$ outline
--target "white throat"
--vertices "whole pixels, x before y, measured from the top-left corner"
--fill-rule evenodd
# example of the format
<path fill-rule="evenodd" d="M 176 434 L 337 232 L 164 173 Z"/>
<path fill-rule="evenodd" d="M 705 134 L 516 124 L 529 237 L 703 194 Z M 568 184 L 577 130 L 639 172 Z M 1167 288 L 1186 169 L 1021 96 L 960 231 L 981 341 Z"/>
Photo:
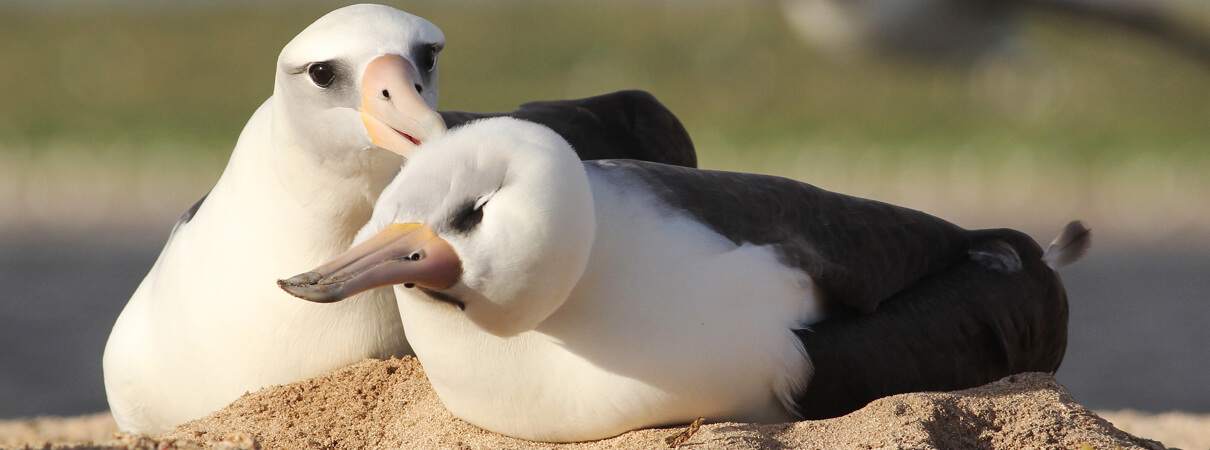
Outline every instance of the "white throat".
<path fill-rule="evenodd" d="M 246 217 L 240 227 L 261 227 L 260 233 L 292 236 L 292 248 L 279 250 L 296 252 L 307 260 L 303 265 L 330 258 L 347 249 L 356 233 L 370 217 L 374 202 L 402 163 L 402 157 L 390 152 L 375 148 L 345 150 L 344 158 L 334 158 L 327 156 L 340 153 L 306 148 L 281 137 L 289 134 L 281 129 L 284 124 L 275 119 L 274 99 L 270 98 L 254 114 L 236 146 L 229 165 L 214 190 L 215 197 L 235 199 L 228 207 L 238 210 L 233 217 Z"/>

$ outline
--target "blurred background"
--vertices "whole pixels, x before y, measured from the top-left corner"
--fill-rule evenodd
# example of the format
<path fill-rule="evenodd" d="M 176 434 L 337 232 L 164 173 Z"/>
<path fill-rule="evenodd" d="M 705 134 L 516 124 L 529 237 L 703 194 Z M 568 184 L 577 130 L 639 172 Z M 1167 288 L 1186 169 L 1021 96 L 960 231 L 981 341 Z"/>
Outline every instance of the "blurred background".
<path fill-rule="evenodd" d="M 1210 4 L 1202 0 L 1044 0 L 526 1 L 429 1 L 385 2 L 428 19 L 444 30 L 449 44 L 441 55 L 441 110 L 508 111 L 526 101 L 590 96 L 621 89 L 647 89 L 682 119 L 697 145 L 702 167 L 783 175 L 836 191 L 919 208 L 967 227 L 1011 227 L 1026 231 L 1045 246 L 1069 219 L 1085 219 L 1096 233 L 1092 253 L 1062 272 L 1071 300 L 1071 339 L 1058 379 L 1090 409 L 1210 412 L 1210 146 Z M 248 116 L 271 94 L 275 61 L 280 48 L 314 19 L 346 3 L 266 1 L 0 0 L 0 418 L 91 413 L 106 410 L 99 359 L 109 330 L 125 302 L 150 267 L 177 217 L 215 183 Z"/>

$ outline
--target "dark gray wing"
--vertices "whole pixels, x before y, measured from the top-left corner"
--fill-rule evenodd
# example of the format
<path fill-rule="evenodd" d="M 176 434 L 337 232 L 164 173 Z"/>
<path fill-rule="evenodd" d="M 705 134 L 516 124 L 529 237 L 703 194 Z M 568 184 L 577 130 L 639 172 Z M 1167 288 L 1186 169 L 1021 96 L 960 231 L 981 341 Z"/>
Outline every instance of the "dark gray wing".
<path fill-rule="evenodd" d="M 1027 235 L 1008 229 L 966 230 L 925 213 L 876 201 L 841 195 L 781 177 L 690 169 L 635 161 L 592 161 L 584 165 L 616 182 L 646 187 L 673 210 L 686 213 L 737 244 L 748 243 L 774 246 L 783 262 L 809 273 L 823 296 L 827 318 L 796 332 L 815 368 L 805 393 L 797 399 L 799 413 L 812 420 L 850 413 L 873 400 L 897 393 L 964 389 L 978 386 L 1016 373 L 1057 370 L 1065 353 L 1068 321 L 1068 300 L 1057 274 L 1043 261 L 1041 248 Z"/>
<path fill-rule="evenodd" d="M 614 160 L 606 163 L 585 162 L 587 169 L 600 171 L 618 183 L 643 183 L 670 208 L 685 212 L 737 244 L 773 245 L 784 264 L 802 269 L 813 279 L 821 293 L 828 313 L 855 312 L 872 313 L 883 300 L 924 278 L 968 257 L 972 232 L 922 212 L 875 201 L 829 192 L 801 182 L 774 176 L 693 169 L 635 161 Z"/>
<path fill-rule="evenodd" d="M 1057 274 L 1041 258 L 1042 250 L 1030 237 L 1012 230 L 978 230 L 973 237 L 981 243 L 1004 243 L 1019 257 L 1021 266 L 1015 271 L 998 271 L 970 258 L 925 278 L 881 303 L 876 313 L 826 319 L 797 332 L 815 368 L 806 392 L 798 399 L 799 411 L 805 419 L 824 419 L 848 414 L 881 397 L 908 392 L 960 390 L 979 386 L 1014 374 L 1028 372 L 1056 372 L 1066 350 L 1069 311 L 1067 297 Z"/>
<path fill-rule="evenodd" d="M 168 240 L 171 241 L 172 237 L 176 234 L 176 232 L 191 221 L 210 193 L 208 192 L 196 202 L 189 209 L 183 213 L 174 226 L 171 232 Z"/>
<path fill-rule="evenodd" d="M 440 111 L 448 127 L 453 128 L 473 120 L 491 117 L 507 116 L 539 123 L 551 128 L 569 142 L 583 160 L 610 159 L 635 159 L 696 168 L 697 161 L 694 147 L 689 135 L 677 117 L 648 92 L 628 90 L 582 99 L 533 102 L 521 105 L 516 111 L 504 113 L 476 113 L 456 111 Z"/>

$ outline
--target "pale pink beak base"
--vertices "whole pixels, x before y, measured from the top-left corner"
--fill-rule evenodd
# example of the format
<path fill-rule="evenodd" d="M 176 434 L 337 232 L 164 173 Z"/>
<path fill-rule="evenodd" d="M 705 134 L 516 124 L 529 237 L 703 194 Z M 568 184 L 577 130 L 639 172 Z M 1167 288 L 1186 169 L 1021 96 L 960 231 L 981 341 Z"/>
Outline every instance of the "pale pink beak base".
<path fill-rule="evenodd" d="M 362 103 L 359 111 L 364 125 L 373 143 L 378 146 L 406 157 L 421 143 L 445 134 L 446 126 L 440 115 L 426 104 L 417 88 L 421 87 L 419 74 L 410 62 L 398 55 L 386 54 L 376 58 L 367 65 L 362 80 Z"/>

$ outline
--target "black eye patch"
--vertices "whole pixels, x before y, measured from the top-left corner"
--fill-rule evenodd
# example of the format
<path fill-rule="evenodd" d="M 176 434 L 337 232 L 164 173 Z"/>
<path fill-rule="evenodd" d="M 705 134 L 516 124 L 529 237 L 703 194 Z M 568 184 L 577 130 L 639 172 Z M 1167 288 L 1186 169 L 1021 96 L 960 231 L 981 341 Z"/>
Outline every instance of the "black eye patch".
<path fill-rule="evenodd" d="M 430 72 L 436 67 L 438 51 L 435 45 L 431 45 L 422 51 L 421 57 L 419 61 L 421 70 L 425 72 Z"/>
<path fill-rule="evenodd" d="M 471 231 L 480 223 L 483 217 L 482 205 L 478 208 L 475 207 L 477 202 L 474 200 L 470 200 L 458 207 L 451 220 L 450 225 L 454 231 L 464 233 Z"/>

